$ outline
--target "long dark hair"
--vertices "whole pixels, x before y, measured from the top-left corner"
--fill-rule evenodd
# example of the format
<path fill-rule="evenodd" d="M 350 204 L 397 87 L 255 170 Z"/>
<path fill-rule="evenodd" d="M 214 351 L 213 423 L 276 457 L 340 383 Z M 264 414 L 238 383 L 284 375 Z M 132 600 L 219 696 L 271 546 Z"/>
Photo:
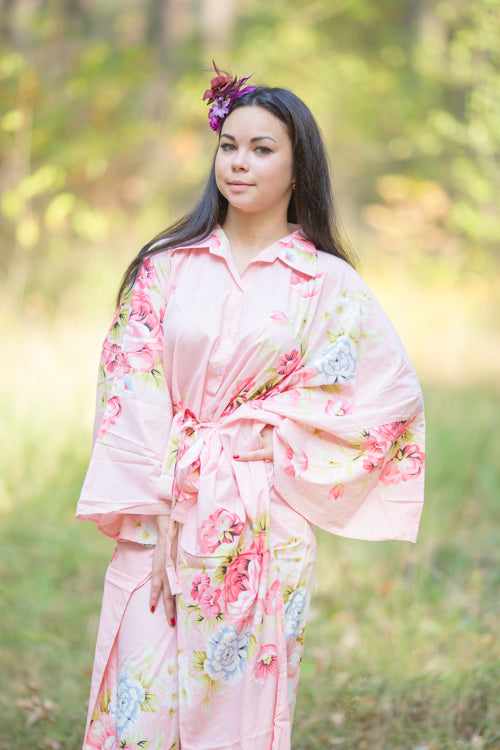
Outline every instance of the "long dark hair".
<path fill-rule="evenodd" d="M 230 111 L 246 106 L 259 106 L 267 110 L 284 123 L 292 144 L 294 163 L 293 168 L 295 187 L 290 199 L 287 216 L 288 222 L 299 224 L 304 235 L 319 249 L 339 257 L 354 266 L 353 257 L 341 230 L 334 205 L 327 156 L 319 129 L 311 112 L 304 102 L 289 90 L 260 86 L 235 101 Z M 200 200 L 195 207 L 178 221 L 147 243 L 128 267 L 123 277 L 118 296 L 118 303 L 124 294 L 133 284 L 144 259 L 172 247 L 184 246 L 199 242 L 209 235 L 217 224 L 224 224 L 227 212 L 227 202 L 218 189 L 215 177 L 215 156 L 207 184 Z"/>

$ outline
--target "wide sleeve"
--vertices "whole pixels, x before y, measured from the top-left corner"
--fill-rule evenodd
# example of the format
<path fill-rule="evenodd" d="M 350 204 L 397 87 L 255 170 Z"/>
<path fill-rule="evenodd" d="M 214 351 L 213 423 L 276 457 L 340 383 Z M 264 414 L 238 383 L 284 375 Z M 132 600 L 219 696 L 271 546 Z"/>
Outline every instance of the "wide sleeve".
<path fill-rule="evenodd" d="M 168 273 L 168 256 L 162 255 L 144 261 L 133 287 L 123 299 L 103 345 L 99 368 L 93 452 L 77 508 L 77 518 L 94 520 L 103 532 L 114 537 L 118 536 L 123 516 L 127 514 L 139 514 L 149 516 L 165 515 L 170 511 L 171 489 L 165 479 L 164 467 L 166 448 L 172 421 L 172 408 L 170 395 L 164 375 L 163 358 L 163 322 L 167 299 Z"/>
<path fill-rule="evenodd" d="M 281 418 L 274 431 L 275 490 L 290 505 L 317 526 L 341 536 L 371 540 L 416 540 L 423 501 L 424 479 L 424 416 L 421 389 L 408 357 L 393 327 L 378 303 L 356 273 L 350 269 L 339 289 L 337 281 L 330 285 L 327 278 L 323 280 L 323 293 L 309 326 L 309 339 L 303 343 L 302 366 L 296 370 L 285 391 L 266 399 L 264 409 Z"/>

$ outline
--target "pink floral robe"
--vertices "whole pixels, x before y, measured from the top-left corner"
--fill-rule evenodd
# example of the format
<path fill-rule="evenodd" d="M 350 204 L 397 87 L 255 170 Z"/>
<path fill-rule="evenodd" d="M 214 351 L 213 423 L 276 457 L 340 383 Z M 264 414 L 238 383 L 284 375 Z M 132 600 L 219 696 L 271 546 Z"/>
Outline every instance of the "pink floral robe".
<path fill-rule="evenodd" d="M 77 510 L 79 518 L 95 520 L 102 531 L 120 542 L 107 572 L 84 748 L 172 750 L 288 750 L 315 556 L 313 524 L 339 535 L 370 540 L 395 539 L 415 541 L 423 497 L 423 403 L 417 379 L 393 327 L 357 273 L 341 259 L 319 251 L 297 230 L 262 251 L 239 276 L 224 232 L 219 228 L 200 244 L 160 253 L 145 261 L 134 286 L 122 304 L 106 338 L 101 356 L 94 451 Z M 177 592 L 177 626 L 170 630 L 161 604 L 153 615 L 148 608 L 151 562 L 158 515 L 170 515 L 170 535 L 179 534 L 178 559 L 167 569 L 172 588 Z M 274 461 L 235 462 L 233 455 L 261 446 L 261 429 L 267 424 L 274 425 Z"/>

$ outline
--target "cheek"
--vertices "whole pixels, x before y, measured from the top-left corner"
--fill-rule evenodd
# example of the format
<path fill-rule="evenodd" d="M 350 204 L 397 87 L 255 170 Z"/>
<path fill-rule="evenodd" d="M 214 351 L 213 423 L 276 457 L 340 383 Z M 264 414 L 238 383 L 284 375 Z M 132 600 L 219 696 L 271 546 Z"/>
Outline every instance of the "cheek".
<path fill-rule="evenodd" d="M 215 158 L 214 167 L 215 175 L 217 176 L 220 171 L 221 166 L 221 162 L 220 158 L 219 153 L 218 153 Z"/>
<path fill-rule="evenodd" d="M 266 171 L 267 171 L 266 177 L 268 178 L 270 186 L 276 190 L 280 190 L 288 188 L 291 183 L 293 175 L 292 168 L 289 161 L 284 159 L 279 162 L 269 166 Z"/>
<path fill-rule="evenodd" d="M 215 161 L 214 168 L 214 172 L 216 183 L 219 189 L 222 181 L 223 171 L 223 160 L 217 154 Z"/>

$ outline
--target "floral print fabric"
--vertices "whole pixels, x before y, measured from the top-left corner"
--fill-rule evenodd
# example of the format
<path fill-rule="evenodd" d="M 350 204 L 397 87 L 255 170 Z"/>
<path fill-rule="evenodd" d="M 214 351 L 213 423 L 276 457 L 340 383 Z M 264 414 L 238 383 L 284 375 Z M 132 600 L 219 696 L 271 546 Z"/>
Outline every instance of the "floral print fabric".
<path fill-rule="evenodd" d="M 287 749 L 314 559 L 310 523 L 335 533 L 358 538 L 416 540 L 423 493 L 423 404 L 418 383 L 401 343 L 381 308 L 355 271 L 339 259 L 316 250 L 298 230 L 262 251 L 239 276 L 225 234 L 220 228 L 197 246 L 173 249 L 145 260 L 136 283 L 119 310 L 105 342 L 101 356 L 94 452 L 76 514 L 96 521 L 103 532 L 117 539 L 154 545 L 156 515 L 171 516 L 171 537 L 178 532 L 179 558 L 169 570 L 171 586 L 178 593 L 177 662 L 179 701 L 175 713 L 182 749 L 226 748 Z M 90 710 L 95 712 L 112 649 L 103 642 L 120 641 L 120 618 L 106 629 L 107 610 L 103 605 L 102 626 L 107 637 L 99 635 Z M 274 426 L 274 463 L 235 461 L 232 456 L 261 445 L 261 430 L 267 423 Z M 123 743 L 128 741 L 116 698 L 106 705 Z M 135 684 L 115 669 L 115 692 Z M 138 594 L 123 596 L 122 610 L 129 613 Z M 212 732 L 229 722 L 231 726 L 223 740 Z M 138 702 L 143 692 L 127 692 Z M 277 533 L 285 513 L 288 525 Z M 286 528 L 300 524 L 296 536 Z"/>

